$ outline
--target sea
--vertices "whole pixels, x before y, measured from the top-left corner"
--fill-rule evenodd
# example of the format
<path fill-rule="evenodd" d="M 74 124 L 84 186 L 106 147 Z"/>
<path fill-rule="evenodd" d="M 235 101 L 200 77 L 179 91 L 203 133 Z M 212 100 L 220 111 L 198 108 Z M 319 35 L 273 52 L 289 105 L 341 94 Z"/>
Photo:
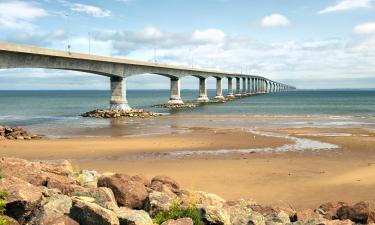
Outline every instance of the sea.
<path fill-rule="evenodd" d="M 111 92 L 102 90 L 62 91 L 52 91 L 0 91 L 0 125 L 20 126 L 37 133 L 52 137 L 80 137 L 145 135 L 168 132 L 176 132 L 175 127 L 188 126 L 243 127 L 272 127 L 277 126 L 300 127 L 362 127 L 375 130 L 375 90 L 299 90 L 288 92 L 272 93 L 241 98 L 223 103 L 204 104 L 195 108 L 179 110 L 160 109 L 152 106 L 164 103 L 169 99 L 169 90 L 127 90 L 127 98 L 131 107 L 163 113 L 163 119 L 155 118 L 141 120 L 127 118 L 122 120 L 86 118 L 80 117 L 82 113 L 96 109 L 108 108 Z M 198 90 L 182 90 L 181 95 L 184 101 L 191 101 L 197 98 Z M 215 95 L 215 90 L 208 90 L 208 96 L 212 99 Z M 196 120 L 201 117 L 205 120 Z"/>

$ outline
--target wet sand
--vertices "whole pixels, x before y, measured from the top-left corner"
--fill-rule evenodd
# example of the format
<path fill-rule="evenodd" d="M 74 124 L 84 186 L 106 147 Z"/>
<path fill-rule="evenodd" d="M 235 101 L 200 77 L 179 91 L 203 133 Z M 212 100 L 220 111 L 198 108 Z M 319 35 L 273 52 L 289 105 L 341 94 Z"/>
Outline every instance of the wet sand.
<path fill-rule="evenodd" d="M 280 138 L 255 135 L 239 129 L 211 129 L 194 127 L 189 133 L 127 138 L 88 138 L 41 140 L 29 142 L 23 141 L 8 141 L 0 142 L 0 156 L 17 157 L 28 159 L 45 159 L 49 160 L 69 158 L 82 168 L 93 169 L 103 172 L 121 172 L 129 174 L 144 174 L 150 178 L 156 175 L 168 175 L 176 179 L 186 188 L 216 193 L 227 199 L 250 198 L 262 204 L 289 204 L 296 208 L 309 207 L 315 207 L 322 203 L 329 201 L 341 201 L 354 202 L 366 200 L 375 206 L 375 132 L 367 129 L 324 128 L 290 128 L 276 129 L 264 128 L 260 130 L 301 137 L 338 145 L 339 147 L 331 150 L 267 153 L 232 154 L 220 155 L 206 155 L 181 158 L 162 157 L 150 158 L 132 158 L 127 156 L 136 155 L 140 156 L 151 153 L 192 150 L 248 149 L 270 147 L 274 148 L 287 144 L 291 144 L 291 140 Z"/>

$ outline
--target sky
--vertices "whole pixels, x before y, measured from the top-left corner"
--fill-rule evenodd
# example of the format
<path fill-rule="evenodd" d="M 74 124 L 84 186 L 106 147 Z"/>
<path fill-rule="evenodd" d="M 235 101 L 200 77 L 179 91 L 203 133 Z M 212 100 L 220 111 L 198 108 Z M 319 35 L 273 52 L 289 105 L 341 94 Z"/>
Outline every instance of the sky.
<path fill-rule="evenodd" d="M 264 76 L 270 79 L 296 86 L 301 89 L 338 88 L 375 88 L 375 0 L 138 0 L 0 0 L 0 41 L 24 44 L 61 50 L 66 50 L 69 43 L 72 51 L 164 63 L 254 74 Z M 108 78 L 79 72 L 30 68 L 20 69 L 0 70 L 0 90 L 109 89 Z M 141 75 L 128 78 L 127 83 L 128 89 L 169 89 L 169 79 L 156 75 Z M 182 89 L 198 89 L 198 79 L 190 77 L 181 79 Z M 209 78 L 208 87 L 213 88 L 215 84 L 214 78 Z"/>

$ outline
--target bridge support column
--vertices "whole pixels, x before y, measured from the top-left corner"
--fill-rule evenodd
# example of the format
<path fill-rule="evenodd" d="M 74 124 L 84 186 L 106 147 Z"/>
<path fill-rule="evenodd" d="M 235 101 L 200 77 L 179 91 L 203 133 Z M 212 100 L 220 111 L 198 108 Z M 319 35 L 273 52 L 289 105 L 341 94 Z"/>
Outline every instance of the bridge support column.
<path fill-rule="evenodd" d="M 125 78 L 119 77 L 111 77 L 110 79 L 111 93 L 110 110 L 114 110 L 129 111 L 131 110 L 131 108 L 128 104 L 126 97 L 126 80 L 123 79 Z"/>
<path fill-rule="evenodd" d="M 240 86 L 241 79 L 237 77 L 236 78 L 236 92 L 235 96 L 238 97 L 242 96 L 241 95 L 241 89 L 240 91 L 241 87 L 241 84 Z"/>
<path fill-rule="evenodd" d="M 269 83 L 266 79 L 264 82 L 265 82 L 265 93 L 269 93 Z"/>
<path fill-rule="evenodd" d="M 247 78 L 247 95 L 251 95 L 251 78 Z"/>
<path fill-rule="evenodd" d="M 245 96 L 246 96 L 247 92 L 246 85 L 246 77 L 243 77 L 242 80 L 242 95 Z"/>
<path fill-rule="evenodd" d="M 220 100 L 224 100 L 224 97 L 222 91 L 222 79 L 221 77 L 217 77 L 216 80 L 216 94 L 215 99 Z"/>
<path fill-rule="evenodd" d="M 233 85 L 232 81 L 233 83 L 233 78 L 231 77 L 226 78 L 228 79 L 228 90 L 227 90 L 228 92 L 226 97 L 230 99 L 233 99 L 234 97 L 233 89 Z"/>
<path fill-rule="evenodd" d="M 255 88 L 255 78 L 251 78 L 251 84 L 252 88 L 251 89 L 251 93 L 254 94 L 256 93 Z"/>
<path fill-rule="evenodd" d="M 197 101 L 202 102 L 208 102 L 209 100 L 207 96 L 207 79 L 205 78 L 199 78 L 199 96 L 197 100 Z"/>
<path fill-rule="evenodd" d="M 167 103 L 167 104 L 172 105 L 179 105 L 184 104 L 180 96 L 180 82 L 179 78 L 171 78 L 170 95 L 170 99 Z"/>

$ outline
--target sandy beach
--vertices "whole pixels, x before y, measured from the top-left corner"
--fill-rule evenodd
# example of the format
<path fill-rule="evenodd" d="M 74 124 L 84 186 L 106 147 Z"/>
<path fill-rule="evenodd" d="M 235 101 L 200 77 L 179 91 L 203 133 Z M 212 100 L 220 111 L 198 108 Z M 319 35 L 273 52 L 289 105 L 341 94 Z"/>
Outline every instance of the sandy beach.
<path fill-rule="evenodd" d="M 269 128 L 258 129 L 259 131 L 285 135 L 337 145 L 337 148 L 326 150 L 312 150 L 277 152 L 256 152 L 240 153 L 233 150 L 242 149 L 275 149 L 294 144 L 292 139 L 254 134 L 243 129 L 224 129 L 201 127 L 183 128 L 189 132 L 164 135 L 115 138 L 88 138 L 52 139 L 29 141 L 1 141 L 0 146 L 0 156 L 17 157 L 32 160 L 53 160 L 68 159 L 81 168 L 97 170 L 101 172 L 120 172 L 132 175 L 141 174 L 151 177 L 158 175 L 167 175 L 173 177 L 185 187 L 192 189 L 216 193 L 229 200 L 241 198 L 251 198 L 262 204 L 283 205 L 287 204 L 296 208 L 315 207 L 322 203 L 330 201 L 340 201 L 355 202 L 366 200 L 375 205 L 375 196 L 373 191 L 375 187 L 375 156 L 374 152 L 375 134 L 373 130 L 358 128 L 284 128 L 273 129 Z M 203 150 L 217 151 L 223 149 L 235 151 L 224 154 L 194 154 L 177 157 L 167 154 L 178 152 L 199 152 Z"/>

